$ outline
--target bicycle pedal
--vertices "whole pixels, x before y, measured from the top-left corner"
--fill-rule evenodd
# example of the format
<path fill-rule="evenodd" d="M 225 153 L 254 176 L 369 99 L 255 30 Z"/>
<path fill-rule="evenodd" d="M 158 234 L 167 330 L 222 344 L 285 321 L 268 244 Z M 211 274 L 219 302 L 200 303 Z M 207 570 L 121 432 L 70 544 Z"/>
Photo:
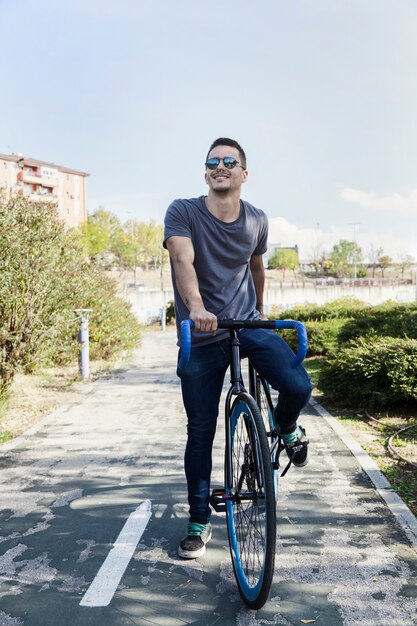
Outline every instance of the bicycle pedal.
<path fill-rule="evenodd" d="M 225 489 L 213 489 L 211 495 L 210 500 L 210 504 L 217 513 L 226 513 L 226 493 Z"/>

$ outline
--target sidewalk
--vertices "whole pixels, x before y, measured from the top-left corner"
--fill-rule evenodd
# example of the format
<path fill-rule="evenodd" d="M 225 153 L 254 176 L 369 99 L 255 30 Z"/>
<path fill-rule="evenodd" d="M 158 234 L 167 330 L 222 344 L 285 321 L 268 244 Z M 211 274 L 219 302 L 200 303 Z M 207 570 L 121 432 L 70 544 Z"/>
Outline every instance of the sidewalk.
<path fill-rule="evenodd" d="M 301 419 L 311 442 L 311 462 L 304 468 L 292 468 L 280 483 L 276 572 L 269 602 L 257 613 L 245 609 L 237 593 L 228 550 L 224 516 L 213 515 L 214 537 L 204 558 L 185 563 L 176 556 L 177 545 L 184 533 L 187 517 L 186 494 L 182 463 L 185 440 L 185 419 L 178 381 L 175 374 L 176 350 L 174 333 L 146 333 L 142 347 L 114 376 L 94 383 L 89 393 L 80 395 L 79 403 L 65 407 L 44 419 L 30 435 L 0 449 L 0 626 L 66 626 L 96 624 L 102 626 L 212 624 L 296 626 L 304 622 L 327 626 L 411 626 L 417 623 L 417 554 L 406 534 L 348 448 L 324 417 L 310 405 Z M 79 606 L 130 515 L 148 503 L 152 514 L 108 606 Z M 223 479 L 223 421 L 220 417 L 214 452 L 213 486 L 221 486 Z"/>

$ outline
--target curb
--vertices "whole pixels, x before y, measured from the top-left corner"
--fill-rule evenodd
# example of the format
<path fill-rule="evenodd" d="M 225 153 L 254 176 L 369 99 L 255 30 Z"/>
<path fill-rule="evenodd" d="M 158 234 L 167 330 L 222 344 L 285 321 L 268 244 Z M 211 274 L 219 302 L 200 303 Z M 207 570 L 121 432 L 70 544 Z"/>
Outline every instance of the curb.
<path fill-rule="evenodd" d="M 385 502 L 393 515 L 404 531 L 413 548 L 417 550 L 417 519 L 397 493 L 393 489 L 391 485 L 379 469 L 377 465 L 373 460 L 350 434 L 340 423 L 340 422 L 315 400 L 311 399 L 309 403 L 326 421 L 339 437 L 355 457 L 362 468 L 369 477 L 381 497 Z"/>

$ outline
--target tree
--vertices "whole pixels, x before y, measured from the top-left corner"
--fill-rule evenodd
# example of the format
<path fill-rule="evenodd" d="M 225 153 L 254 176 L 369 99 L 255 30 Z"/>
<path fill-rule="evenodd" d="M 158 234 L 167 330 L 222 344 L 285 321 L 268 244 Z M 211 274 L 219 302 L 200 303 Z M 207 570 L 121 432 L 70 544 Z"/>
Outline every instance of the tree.
<path fill-rule="evenodd" d="M 120 236 L 121 226 L 119 218 L 111 212 L 107 210 L 103 207 L 99 207 L 98 209 L 88 216 L 87 222 L 80 227 L 81 235 L 81 242 L 87 254 L 91 258 L 107 253 L 111 253 L 116 238 Z"/>
<path fill-rule="evenodd" d="M 313 261 L 313 266 L 317 276 L 320 272 L 320 274 L 328 275 L 331 274 L 333 267 L 333 262 L 323 254 L 321 257 Z"/>
<path fill-rule="evenodd" d="M 294 270 L 299 266 L 299 262 L 298 255 L 296 251 L 291 249 L 279 249 L 269 258 L 268 263 L 269 267 L 276 269 L 280 269 L 284 270 L 284 279 L 285 277 L 285 269 Z"/>
<path fill-rule="evenodd" d="M 102 258 L 106 255 L 116 256 L 121 265 L 128 268 L 135 268 L 139 265 L 143 265 L 148 270 L 151 264 L 156 268 L 161 262 L 161 254 L 163 234 L 163 226 L 152 220 L 148 222 L 142 222 L 135 220 L 130 220 L 122 224 L 117 216 L 100 206 L 96 211 L 89 216 L 86 224 L 82 225 L 80 229 L 82 246 L 90 258 Z"/>
<path fill-rule="evenodd" d="M 333 269 L 336 275 L 341 277 L 344 276 L 350 277 L 354 276 L 356 266 L 362 259 L 362 249 L 355 241 L 340 240 L 339 243 L 334 245 L 330 255 L 330 259 L 333 264 Z"/>
<path fill-rule="evenodd" d="M 381 268 L 382 278 L 384 278 L 384 274 L 386 269 L 393 264 L 393 261 L 391 257 L 387 255 L 381 255 L 378 260 L 380 268 Z"/>
<path fill-rule="evenodd" d="M 160 257 L 160 249 L 162 245 L 163 233 L 163 226 L 159 224 L 158 224 L 153 220 L 147 223 L 142 222 L 138 224 L 137 232 L 137 236 L 139 244 L 140 256 L 142 262 L 145 266 L 147 271 L 149 269 L 149 265 L 153 262 L 155 270 Z"/>
<path fill-rule="evenodd" d="M 404 279 L 404 274 L 406 270 L 410 270 L 414 264 L 415 262 L 414 258 L 411 255 L 407 254 L 409 255 L 404 255 L 401 257 L 401 261 L 399 265 L 401 270 L 401 279 Z"/>
<path fill-rule="evenodd" d="M 382 247 L 375 248 L 372 244 L 370 250 L 368 254 L 368 258 L 371 264 L 372 268 L 372 276 L 374 279 L 375 275 L 375 270 L 378 265 L 379 258 L 383 255 L 383 251 Z"/>

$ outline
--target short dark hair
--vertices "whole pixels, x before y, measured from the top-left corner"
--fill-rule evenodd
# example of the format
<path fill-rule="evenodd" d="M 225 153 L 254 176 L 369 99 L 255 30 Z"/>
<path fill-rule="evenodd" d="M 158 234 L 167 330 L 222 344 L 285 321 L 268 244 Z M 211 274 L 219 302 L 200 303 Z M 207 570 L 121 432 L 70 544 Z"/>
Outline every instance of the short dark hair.
<path fill-rule="evenodd" d="M 232 139 L 223 137 L 215 140 L 211 145 L 207 153 L 206 162 L 212 149 L 218 146 L 229 146 L 234 148 L 238 150 L 240 157 L 241 164 L 246 170 L 246 155 L 243 149 L 238 142 Z"/>

